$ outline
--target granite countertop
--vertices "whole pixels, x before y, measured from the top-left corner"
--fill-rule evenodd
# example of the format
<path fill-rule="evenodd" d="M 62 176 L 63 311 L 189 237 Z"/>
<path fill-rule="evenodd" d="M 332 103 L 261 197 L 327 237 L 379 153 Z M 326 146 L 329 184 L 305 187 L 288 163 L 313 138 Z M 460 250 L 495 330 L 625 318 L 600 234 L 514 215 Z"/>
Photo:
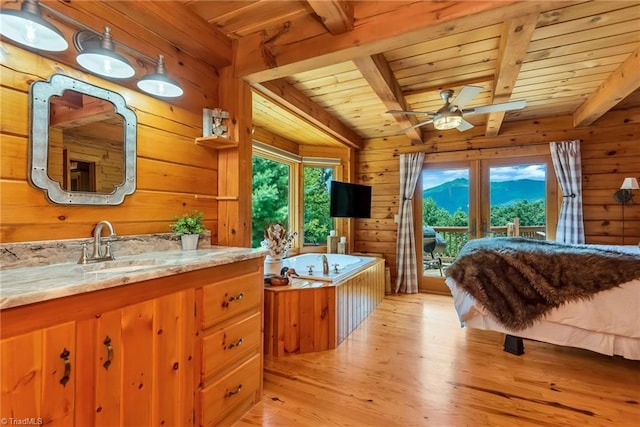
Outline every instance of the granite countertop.
<path fill-rule="evenodd" d="M 5 269 L 0 271 L 0 309 L 4 309 L 98 290 L 111 288 L 132 283 L 250 259 L 262 257 L 266 254 L 265 249 L 258 249 L 213 246 L 193 251 L 170 250 L 118 257 L 114 260 L 88 264 L 64 263 L 41 266 Z"/>

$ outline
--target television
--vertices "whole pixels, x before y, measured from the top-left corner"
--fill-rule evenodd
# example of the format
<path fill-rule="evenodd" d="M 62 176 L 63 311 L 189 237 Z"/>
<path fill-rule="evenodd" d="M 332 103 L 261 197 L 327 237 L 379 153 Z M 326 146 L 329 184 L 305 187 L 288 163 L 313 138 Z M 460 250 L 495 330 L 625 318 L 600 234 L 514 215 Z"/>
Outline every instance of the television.
<path fill-rule="evenodd" d="M 371 198 L 372 190 L 371 186 L 335 181 L 330 181 L 330 217 L 370 218 L 371 214 Z"/>

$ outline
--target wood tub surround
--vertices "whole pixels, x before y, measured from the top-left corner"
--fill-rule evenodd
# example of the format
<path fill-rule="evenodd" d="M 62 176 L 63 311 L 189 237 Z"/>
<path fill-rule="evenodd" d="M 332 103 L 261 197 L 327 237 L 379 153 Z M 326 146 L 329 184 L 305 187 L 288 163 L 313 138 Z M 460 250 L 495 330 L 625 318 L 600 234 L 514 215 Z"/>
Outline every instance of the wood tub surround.
<path fill-rule="evenodd" d="M 128 273 L 129 283 L 103 289 L 6 308 L 0 312 L 2 322 L 0 346 L 2 365 L 0 418 L 41 418 L 46 425 L 70 426 L 165 425 L 171 426 L 231 424 L 259 400 L 262 393 L 262 351 L 263 257 L 254 251 L 245 248 L 245 257 L 236 251 L 233 262 L 137 281 L 134 274 Z"/>
<path fill-rule="evenodd" d="M 306 280 L 293 279 L 293 284 L 281 287 L 265 287 L 264 298 L 264 348 L 265 356 L 282 357 L 287 355 L 322 351 L 336 348 L 377 306 L 384 298 L 385 291 L 384 274 L 384 259 L 376 259 L 373 264 L 338 283 L 322 282 L 322 286 L 314 287 L 297 287 Z"/>

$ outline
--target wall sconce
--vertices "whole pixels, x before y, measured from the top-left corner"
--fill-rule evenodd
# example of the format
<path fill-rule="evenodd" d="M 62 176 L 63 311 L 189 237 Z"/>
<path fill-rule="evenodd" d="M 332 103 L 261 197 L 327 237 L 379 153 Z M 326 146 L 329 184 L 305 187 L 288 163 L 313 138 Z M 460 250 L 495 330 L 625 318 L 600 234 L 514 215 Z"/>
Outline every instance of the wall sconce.
<path fill-rule="evenodd" d="M 0 10 L 0 34 L 20 44 L 36 49 L 48 51 L 63 51 L 68 48 L 68 44 L 63 35 L 55 26 L 44 19 L 41 14 L 39 3 L 35 0 L 24 0 L 19 10 L 4 9 Z"/>
<path fill-rule="evenodd" d="M 73 42 L 79 53 L 76 59 L 77 63 L 89 72 L 109 78 L 118 79 L 124 79 L 134 77 L 135 69 L 127 59 L 115 51 L 116 45 L 129 51 L 138 58 L 142 58 L 155 65 L 155 73 L 141 78 L 137 85 L 139 89 L 151 95 L 162 97 L 177 97 L 182 95 L 183 91 L 177 82 L 167 76 L 164 63 L 164 56 L 160 55 L 157 61 L 138 51 L 113 40 L 110 27 L 106 26 L 103 35 L 80 22 L 44 4 L 40 4 L 37 0 L 23 0 L 20 10 L 0 9 L 0 34 L 20 44 L 37 49 L 49 51 L 63 51 L 67 49 L 68 44 L 63 35 L 58 29 L 43 18 L 40 12 L 42 7 L 55 16 L 79 29 L 74 33 Z"/>
<path fill-rule="evenodd" d="M 101 40 L 99 40 L 96 34 L 91 31 L 83 30 L 75 32 L 73 40 L 75 48 L 80 52 L 75 60 L 84 68 L 93 73 L 107 77 L 120 79 L 129 78 L 135 75 L 135 70 L 126 58 L 116 52 L 115 51 L 110 27 L 106 26 Z"/>
<path fill-rule="evenodd" d="M 624 204 L 622 205 L 629 204 L 629 205 L 633 204 L 633 196 L 632 191 L 640 189 L 640 187 L 637 179 L 633 177 L 628 177 L 624 179 L 623 183 L 618 191 L 614 195 L 614 199 L 619 203 Z"/>
<path fill-rule="evenodd" d="M 137 86 L 142 90 L 152 95 L 163 97 L 177 97 L 183 94 L 182 88 L 172 79 L 166 75 L 164 64 L 164 55 L 159 54 L 158 62 L 156 68 L 156 73 L 154 74 L 147 75 L 138 81 Z"/>

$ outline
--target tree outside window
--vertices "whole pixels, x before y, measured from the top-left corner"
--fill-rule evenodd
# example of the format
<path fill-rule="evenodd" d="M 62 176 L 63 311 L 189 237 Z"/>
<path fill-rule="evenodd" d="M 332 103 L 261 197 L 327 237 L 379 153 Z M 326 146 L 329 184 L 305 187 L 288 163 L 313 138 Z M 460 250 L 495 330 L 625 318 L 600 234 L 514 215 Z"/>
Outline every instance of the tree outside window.
<path fill-rule="evenodd" d="M 252 248 L 260 248 L 260 243 L 264 238 L 264 229 L 271 223 L 278 223 L 289 229 L 289 219 L 290 181 L 291 169 L 289 165 L 253 155 L 252 206 Z"/>
<path fill-rule="evenodd" d="M 325 244 L 330 231 L 334 228 L 334 220 L 329 216 L 330 200 L 329 186 L 334 174 L 334 170 L 330 167 L 321 167 L 305 166 L 303 170 L 304 181 L 303 185 L 304 199 L 303 244 L 308 245 L 316 245 Z"/>

